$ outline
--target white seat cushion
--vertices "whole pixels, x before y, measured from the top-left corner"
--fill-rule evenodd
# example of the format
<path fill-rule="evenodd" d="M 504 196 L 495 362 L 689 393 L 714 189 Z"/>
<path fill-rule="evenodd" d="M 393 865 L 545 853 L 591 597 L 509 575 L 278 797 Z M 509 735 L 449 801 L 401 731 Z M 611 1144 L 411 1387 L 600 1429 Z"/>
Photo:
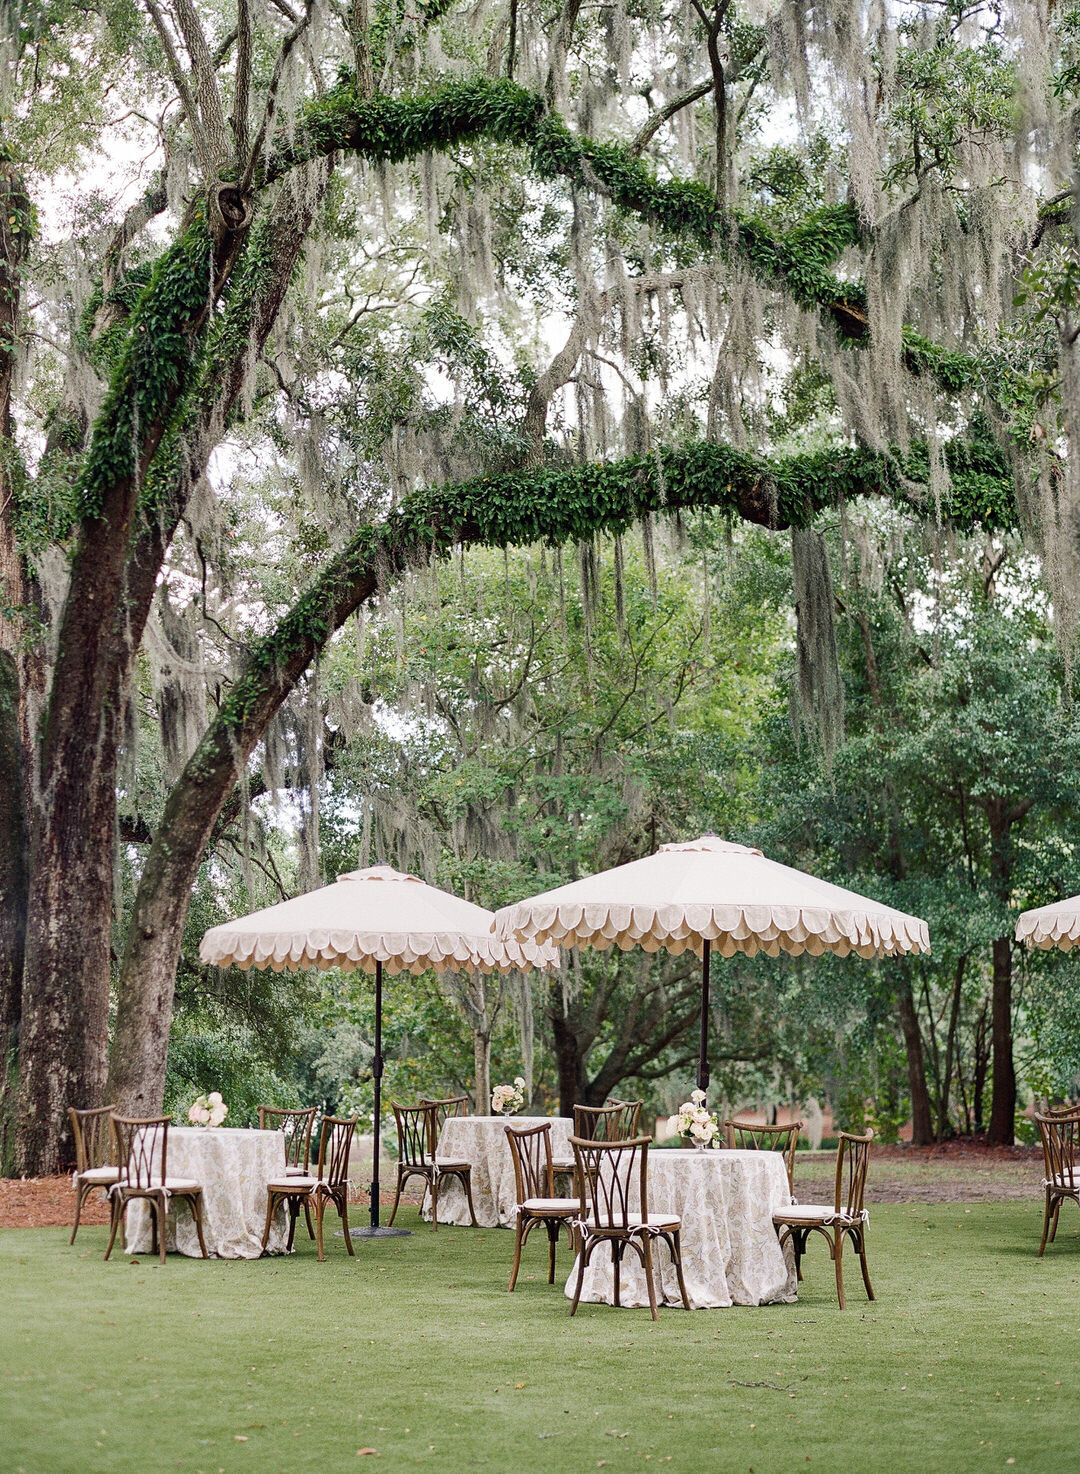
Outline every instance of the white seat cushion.
<path fill-rule="evenodd" d="M 267 1184 L 268 1191 L 285 1192 L 307 1192 L 312 1190 L 318 1185 L 319 1179 L 309 1176 L 292 1176 L 285 1179 L 271 1182 Z"/>
<path fill-rule="evenodd" d="M 851 1216 L 842 1210 L 838 1212 L 833 1206 L 792 1204 L 790 1207 L 773 1213 L 773 1223 L 818 1224 L 829 1225 L 833 1223 L 855 1223 L 860 1221 L 859 1215 Z"/>
<path fill-rule="evenodd" d="M 577 1211 L 580 1207 L 578 1200 L 563 1198 L 531 1198 L 524 1201 L 520 1206 L 534 1214 L 568 1214 Z"/>
<path fill-rule="evenodd" d="M 300 1165 L 287 1165 L 286 1170 L 286 1175 L 290 1177 L 306 1177 L 310 1175 L 308 1169 Z"/>
<path fill-rule="evenodd" d="M 80 1174 L 76 1174 L 80 1181 L 85 1184 L 101 1184 L 108 1185 L 118 1180 L 120 1174 L 117 1165 L 88 1169 Z"/>
<path fill-rule="evenodd" d="M 678 1229 L 682 1223 L 679 1215 L 660 1213 L 649 1213 L 647 1222 L 650 1228 Z M 646 1220 L 639 1214 L 629 1214 L 628 1223 L 631 1228 L 640 1228 L 645 1226 Z M 599 1225 L 595 1222 L 591 1221 L 586 1224 L 587 1229 L 603 1231 L 608 1225 Z"/>
<path fill-rule="evenodd" d="M 553 1171 L 558 1172 L 572 1172 L 575 1168 L 575 1163 L 573 1159 L 553 1159 L 552 1164 Z"/>
<path fill-rule="evenodd" d="M 437 1159 L 435 1164 L 441 1172 L 452 1171 L 462 1171 L 469 1170 L 472 1165 L 468 1162 Z"/>
<path fill-rule="evenodd" d="M 202 1185 L 197 1180 L 177 1178 L 167 1178 L 163 1185 L 159 1180 L 146 1187 L 136 1187 L 131 1191 L 140 1192 L 160 1191 L 163 1187 L 169 1193 L 178 1194 L 188 1192 L 201 1191 Z M 120 1186 L 128 1186 L 122 1180 Z"/>

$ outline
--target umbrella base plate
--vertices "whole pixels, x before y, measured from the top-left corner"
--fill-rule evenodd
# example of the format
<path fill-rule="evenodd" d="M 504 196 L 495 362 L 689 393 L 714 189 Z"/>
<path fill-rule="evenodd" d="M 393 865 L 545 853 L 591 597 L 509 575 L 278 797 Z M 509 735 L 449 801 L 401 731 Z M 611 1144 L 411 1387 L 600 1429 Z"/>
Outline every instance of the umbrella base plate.
<path fill-rule="evenodd" d="M 412 1236 L 412 1231 L 401 1228 L 381 1226 L 376 1227 L 370 1226 L 350 1227 L 350 1238 L 375 1239 L 380 1239 Z M 342 1230 L 336 1230 L 335 1236 L 344 1237 Z"/>

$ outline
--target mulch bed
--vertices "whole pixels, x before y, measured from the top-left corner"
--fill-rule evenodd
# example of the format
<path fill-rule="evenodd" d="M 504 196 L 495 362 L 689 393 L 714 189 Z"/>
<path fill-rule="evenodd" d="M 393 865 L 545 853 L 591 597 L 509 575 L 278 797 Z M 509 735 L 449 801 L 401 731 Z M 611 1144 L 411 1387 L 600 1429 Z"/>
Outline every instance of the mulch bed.
<path fill-rule="evenodd" d="M 994 1148 L 960 1139 L 935 1148 L 879 1147 L 872 1156 L 867 1188 L 867 1203 L 895 1203 L 998 1202 L 1040 1199 L 1043 1167 L 1041 1150 L 1028 1147 Z M 69 1175 L 27 1179 L 0 1179 L 0 1228 L 35 1228 L 71 1225 L 74 1197 Z M 831 1154 L 798 1154 L 795 1169 L 796 1194 L 804 1202 L 831 1202 L 834 1182 L 830 1169 Z M 108 1207 L 102 1195 L 92 1193 L 83 1206 L 82 1222 L 91 1226 L 108 1224 Z M 394 1195 L 384 1192 L 381 1200 L 389 1207 Z M 357 1197 L 366 1200 L 366 1193 L 358 1190 Z M 402 1201 L 417 1201 L 411 1194 Z"/>

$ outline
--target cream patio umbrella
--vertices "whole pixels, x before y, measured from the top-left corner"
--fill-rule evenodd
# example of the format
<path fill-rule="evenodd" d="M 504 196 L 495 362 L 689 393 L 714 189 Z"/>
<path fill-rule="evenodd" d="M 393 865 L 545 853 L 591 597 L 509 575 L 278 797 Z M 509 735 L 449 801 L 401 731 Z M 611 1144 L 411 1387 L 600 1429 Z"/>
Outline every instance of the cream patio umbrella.
<path fill-rule="evenodd" d="M 1040 950 L 1055 948 L 1067 951 L 1080 944 L 1080 896 L 1075 896 L 1054 903 L 1026 911 L 1018 917 L 1015 932 L 1016 940 Z"/>
<path fill-rule="evenodd" d="M 709 833 L 688 843 L 663 845 L 657 853 L 519 902 L 496 913 L 496 936 L 525 943 L 629 949 L 637 945 L 652 953 L 663 947 L 675 955 L 689 949 L 702 957 L 702 994 L 698 1088 L 708 1091 L 708 1021 L 711 951 L 729 957 L 740 951 L 752 956 L 761 951 L 770 956 L 854 952 L 865 958 L 930 951 L 927 923 L 765 857 L 760 850 L 727 842 Z"/>
<path fill-rule="evenodd" d="M 371 1189 L 371 1227 L 360 1234 L 390 1235 L 405 1231 L 379 1227 L 379 1175 L 382 1056 L 382 980 L 385 973 L 465 970 L 487 972 L 555 965 L 558 949 L 539 942 L 498 941 L 493 933 L 493 913 L 386 865 L 380 864 L 341 875 L 334 883 L 206 931 L 200 946 L 200 959 L 207 964 L 280 971 L 313 968 L 365 971 L 375 977 L 374 1102 L 374 1168 Z"/>

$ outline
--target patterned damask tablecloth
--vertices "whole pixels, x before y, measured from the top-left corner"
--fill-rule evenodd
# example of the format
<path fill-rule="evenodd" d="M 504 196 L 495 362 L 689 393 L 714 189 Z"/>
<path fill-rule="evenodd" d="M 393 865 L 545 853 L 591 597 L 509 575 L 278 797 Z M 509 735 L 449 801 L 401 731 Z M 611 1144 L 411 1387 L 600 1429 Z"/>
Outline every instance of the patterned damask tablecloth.
<path fill-rule="evenodd" d="M 760 1150 L 650 1150 L 648 1184 L 650 1215 L 668 1211 L 680 1216 L 684 1276 L 692 1309 L 795 1302 L 796 1284 L 793 1263 L 780 1247 L 772 1222 L 772 1212 L 791 1203 L 783 1156 Z M 581 1301 L 614 1304 L 611 1251 L 603 1245 L 596 1248 L 585 1275 Z M 640 1259 L 631 1249 L 623 1256 L 619 1294 L 623 1306 L 648 1306 L 648 1295 Z M 677 1279 L 666 1244 L 654 1241 L 653 1263 L 658 1303 L 682 1306 Z M 576 1262 L 564 1289 L 572 1299 L 577 1272 Z M 632 1207 L 638 1207 L 635 1189 Z"/>
<path fill-rule="evenodd" d="M 167 1176 L 198 1181 L 204 1189 L 202 1206 L 204 1235 L 209 1255 L 220 1258 L 257 1258 L 260 1253 L 267 1201 L 267 1183 L 285 1177 L 285 1138 L 281 1132 L 234 1128 L 169 1128 L 167 1150 Z M 197 1234 L 187 1203 L 168 1205 L 167 1249 L 192 1257 L 201 1257 Z M 125 1248 L 127 1253 L 149 1253 L 151 1245 L 150 1208 L 135 1200 L 127 1209 Z M 282 1208 L 275 1215 L 266 1252 L 285 1253 L 287 1238 L 287 1216 Z"/>
<path fill-rule="evenodd" d="M 569 1143 L 574 1123 L 568 1118 L 514 1116 L 495 1116 L 452 1117 L 445 1121 L 437 1144 L 436 1160 L 467 1162 L 471 1164 L 471 1189 L 477 1220 L 484 1227 L 512 1227 L 515 1220 L 516 1199 L 513 1163 L 504 1127 L 524 1129 L 548 1123 L 550 1128 L 553 1159 L 573 1159 Z M 446 1178 L 439 1185 L 439 1224 L 467 1226 L 470 1222 L 465 1194 L 458 1179 Z M 430 1198 L 428 1194 L 423 1205 L 423 1216 L 430 1221 Z"/>

